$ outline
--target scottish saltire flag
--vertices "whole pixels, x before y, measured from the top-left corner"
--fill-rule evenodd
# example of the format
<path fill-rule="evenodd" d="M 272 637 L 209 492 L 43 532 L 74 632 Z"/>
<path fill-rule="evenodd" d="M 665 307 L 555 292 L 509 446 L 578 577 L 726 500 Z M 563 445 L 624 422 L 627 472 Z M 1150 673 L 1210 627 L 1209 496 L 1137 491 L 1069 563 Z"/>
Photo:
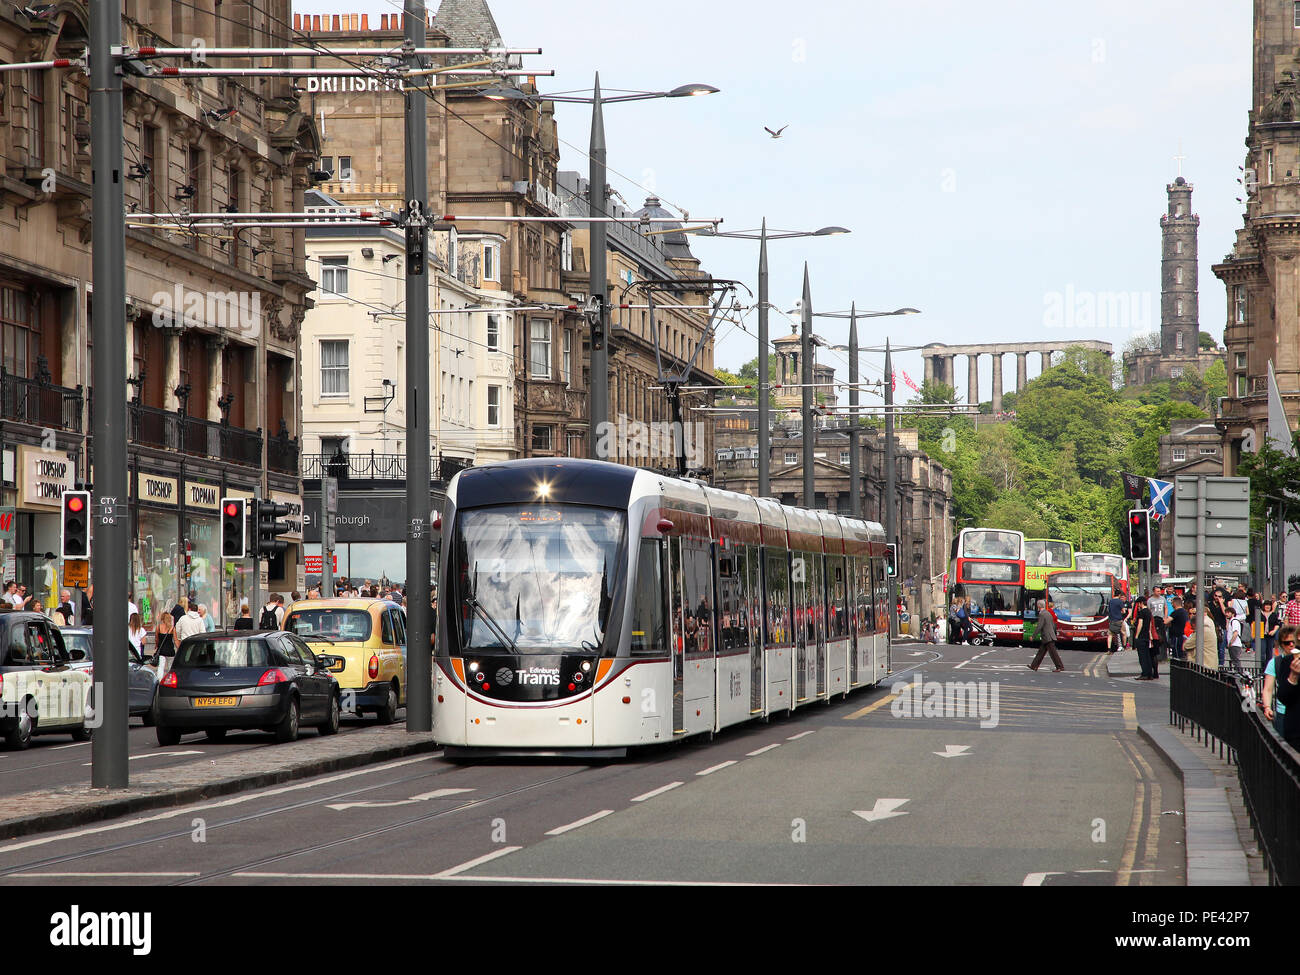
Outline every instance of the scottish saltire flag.
<path fill-rule="evenodd" d="M 1169 513 L 1169 500 L 1172 493 L 1173 483 L 1152 478 L 1147 479 L 1151 499 L 1149 510 L 1154 515 L 1163 516 Z"/>

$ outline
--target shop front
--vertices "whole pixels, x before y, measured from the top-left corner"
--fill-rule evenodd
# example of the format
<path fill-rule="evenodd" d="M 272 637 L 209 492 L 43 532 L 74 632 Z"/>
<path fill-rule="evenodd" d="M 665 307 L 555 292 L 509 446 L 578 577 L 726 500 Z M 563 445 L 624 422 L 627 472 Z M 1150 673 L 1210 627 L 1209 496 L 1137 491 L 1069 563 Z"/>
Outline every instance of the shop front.
<path fill-rule="evenodd" d="M 75 488 L 76 464 L 67 453 L 28 445 L 4 447 L 4 478 L 3 505 L 0 509 L 0 563 L 3 567 L 3 584 L 13 580 L 27 588 L 47 609 L 58 604 L 61 585 L 60 534 L 61 499 L 63 492 Z"/>
<path fill-rule="evenodd" d="M 407 573 L 407 509 L 405 493 L 399 487 L 397 491 L 368 490 L 352 492 L 343 487 L 339 490 L 335 537 L 336 582 L 346 581 L 360 587 L 367 582 L 382 585 L 392 583 L 405 584 Z M 304 500 L 308 508 L 304 520 L 303 550 L 315 571 L 307 572 L 307 586 L 319 584 L 320 532 L 320 492 L 304 491 Z M 445 498 L 442 490 L 431 492 L 429 510 L 441 511 Z M 431 582 L 436 578 L 437 548 L 430 547 Z"/>

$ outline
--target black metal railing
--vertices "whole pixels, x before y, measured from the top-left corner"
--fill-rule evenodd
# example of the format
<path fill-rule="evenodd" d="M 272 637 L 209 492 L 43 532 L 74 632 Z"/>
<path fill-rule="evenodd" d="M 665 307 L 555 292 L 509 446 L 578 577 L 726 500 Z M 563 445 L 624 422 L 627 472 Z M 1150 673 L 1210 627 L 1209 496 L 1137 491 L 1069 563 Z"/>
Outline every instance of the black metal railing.
<path fill-rule="evenodd" d="M 128 405 L 129 438 L 135 443 L 188 454 L 218 459 L 251 467 L 261 467 L 262 438 L 260 429 L 253 431 L 199 418 L 183 416 L 174 412 L 133 402 Z"/>
<path fill-rule="evenodd" d="M 1258 686 L 1247 677 L 1239 678 L 1225 671 L 1205 668 L 1191 662 L 1170 661 L 1170 722 L 1185 731 L 1190 729 L 1197 739 L 1237 765 L 1244 801 L 1273 885 L 1300 884 L 1300 845 L 1295 836 L 1295 824 L 1300 816 L 1300 754 L 1277 734 L 1272 725 L 1262 718 Z"/>
<path fill-rule="evenodd" d="M 297 474 L 299 470 L 299 442 L 297 437 L 290 438 L 286 435 L 271 436 L 267 442 L 267 465 L 270 470 L 291 474 Z"/>
<path fill-rule="evenodd" d="M 0 418 L 77 433 L 81 432 L 83 395 L 81 386 L 72 389 L 35 379 L 19 376 L 0 369 Z"/>
<path fill-rule="evenodd" d="M 330 476 L 342 481 L 350 479 L 361 480 L 406 480 L 406 458 L 404 454 L 391 454 L 371 452 L 356 454 L 331 453 L 302 454 L 302 478 L 307 481 Z M 430 458 L 430 468 L 434 479 L 447 480 L 471 464 L 464 459 L 432 454 Z"/>

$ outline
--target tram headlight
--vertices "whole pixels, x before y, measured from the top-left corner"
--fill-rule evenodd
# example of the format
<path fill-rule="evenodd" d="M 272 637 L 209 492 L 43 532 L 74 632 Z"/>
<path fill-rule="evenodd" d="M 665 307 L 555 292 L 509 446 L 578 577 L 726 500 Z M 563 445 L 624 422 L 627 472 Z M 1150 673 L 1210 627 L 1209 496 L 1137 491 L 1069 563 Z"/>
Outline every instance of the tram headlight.
<path fill-rule="evenodd" d="M 469 665 L 470 672 L 477 672 L 479 668 L 479 664 L 476 662 L 471 662 Z"/>
<path fill-rule="evenodd" d="M 581 669 L 585 672 L 589 671 L 591 667 L 591 663 L 587 661 L 583 661 L 581 665 Z"/>

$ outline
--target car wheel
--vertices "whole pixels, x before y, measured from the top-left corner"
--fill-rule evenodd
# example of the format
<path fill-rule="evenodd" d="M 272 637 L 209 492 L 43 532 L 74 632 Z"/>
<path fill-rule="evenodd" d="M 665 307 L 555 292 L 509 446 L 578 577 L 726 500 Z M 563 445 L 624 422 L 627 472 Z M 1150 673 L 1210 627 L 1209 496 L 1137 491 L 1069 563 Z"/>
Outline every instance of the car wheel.
<path fill-rule="evenodd" d="M 329 716 L 326 722 L 318 726 L 318 733 L 323 736 L 338 734 L 340 726 L 340 707 L 338 695 L 332 695 L 330 703 Z"/>
<path fill-rule="evenodd" d="M 208 741 L 217 742 L 224 740 L 228 729 L 221 727 L 217 728 L 211 728 L 205 729 L 205 734 Z"/>
<path fill-rule="evenodd" d="M 93 729 L 84 727 L 75 730 L 70 734 L 74 742 L 82 743 L 90 741 L 93 735 Z"/>
<path fill-rule="evenodd" d="M 30 745 L 36 722 L 36 703 L 33 699 L 29 698 L 23 701 L 20 715 L 16 724 L 6 737 L 6 744 L 10 749 L 19 750 L 25 749 Z"/>
<path fill-rule="evenodd" d="M 171 746 L 178 744 L 182 735 L 178 728 L 159 725 L 156 728 L 156 737 L 159 745 L 164 747 Z"/>
<path fill-rule="evenodd" d="M 299 706 L 296 698 L 291 698 L 284 718 L 274 729 L 277 740 L 282 743 L 295 741 L 298 737 L 299 731 Z"/>
<path fill-rule="evenodd" d="M 155 717 L 152 708 L 148 711 L 144 712 L 141 716 L 142 723 L 144 727 L 153 727 L 155 724 Z"/>
<path fill-rule="evenodd" d="M 391 724 L 395 721 L 398 704 L 397 692 L 390 683 L 387 689 L 387 693 L 384 705 L 376 711 L 376 716 L 378 723 L 384 725 Z"/>

